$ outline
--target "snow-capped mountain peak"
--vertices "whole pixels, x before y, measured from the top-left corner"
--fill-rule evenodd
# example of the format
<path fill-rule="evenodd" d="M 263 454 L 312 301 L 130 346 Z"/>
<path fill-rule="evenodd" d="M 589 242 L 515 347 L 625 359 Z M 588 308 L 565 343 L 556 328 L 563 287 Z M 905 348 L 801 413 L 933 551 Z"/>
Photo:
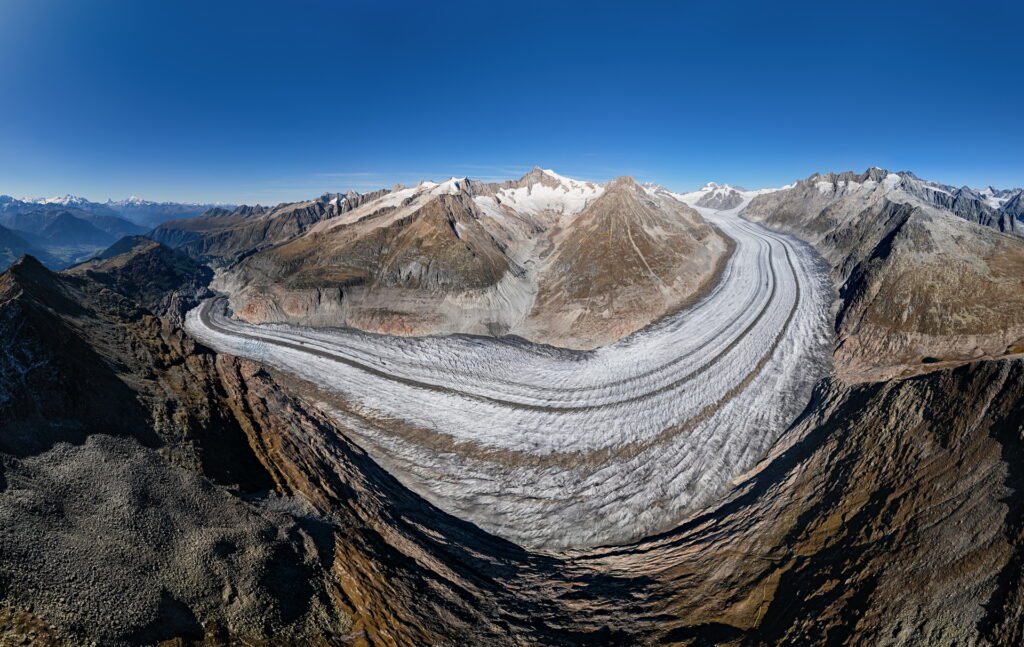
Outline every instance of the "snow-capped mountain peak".
<path fill-rule="evenodd" d="M 469 182 L 467 177 L 457 178 L 453 176 L 444 182 L 438 185 L 431 190 L 432 195 L 457 194 L 467 188 Z"/>
<path fill-rule="evenodd" d="M 496 191 L 493 200 L 509 207 L 518 212 L 533 215 L 544 213 L 574 214 L 582 211 L 588 203 L 604 193 L 604 187 L 598 184 L 574 179 L 563 176 L 550 169 L 536 167 L 517 181 L 508 182 Z"/>
<path fill-rule="evenodd" d="M 80 206 L 90 204 L 90 201 L 83 197 L 67 194 L 63 196 L 32 198 L 27 198 L 22 201 L 37 204 L 51 204 L 65 206 Z"/>

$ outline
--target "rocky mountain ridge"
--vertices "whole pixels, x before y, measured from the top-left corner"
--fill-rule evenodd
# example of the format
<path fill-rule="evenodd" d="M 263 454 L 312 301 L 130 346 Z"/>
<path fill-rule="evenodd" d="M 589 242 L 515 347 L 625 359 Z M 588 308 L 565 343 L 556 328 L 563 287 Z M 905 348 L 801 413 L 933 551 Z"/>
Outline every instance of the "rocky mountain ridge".
<path fill-rule="evenodd" d="M 327 397 L 317 387 L 258 363 L 211 352 L 182 332 L 180 316 L 207 293 L 212 271 L 192 255 L 145 239 L 129 238 L 66 272 L 54 273 L 27 257 L 0 276 L 0 640 L 43 645 L 175 645 L 180 647 L 469 644 L 474 645 L 904 645 L 967 644 L 1002 647 L 1024 641 L 1024 444 L 1024 347 L 1013 346 L 1016 324 L 1022 321 L 1020 237 L 968 218 L 985 212 L 926 199 L 933 192 L 870 170 L 863 174 L 816 176 L 771 193 L 736 192 L 749 202 L 742 216 L 805 238 L 828 261 L 839 298 L 835 309 L 837 375 L 822 379 L 803 412 L 755 467 L 736 478 L 725 495 L 664 533 L 626 545 L 557 553 L 527 551 L 442 512 L 402 486 L 357 445 L 357 432 L 324 413 Z M 352 267 L 375 280 L 417 286 L 466 274 L 486 284 L 527 267 L 532 240 L 541 240 L 552 268 L 593 267 L 593 256 L 629 253 L 657 259 L 679 243 L 661 233 L 693 234 L 699 219 L 676 231 L 662 226 L 669 192 L 624 180 L 601 187 L 551 187 L 565 208 L 528 212 L 521 197 L 462 180 L 382 193 L 394 199 L 365 221 L 371 200 L 325 219 L 334 196 L 266 223 L 268 210 L 234 214 L 235 225 L 256 241 L 261 228 L 285 242 L 250 256 L 255 259 L 302 239 L 365 228 L 365 235 L 337 241 Z M 450 265 L 403 272 L 411 241 L 426 241 Z M 222 250 L 248 258 L 220 228 L 220 243 L 199 243 L 189 251 Z M 663 275 L 655 263 L 634 276 Z M 352 424 L 369 424 L 353 406 Z M 487 228 L 500 215 L 508 228 Z M 552 204 L 543 192 L 531 204 Z"/>
<path fill-rule="evenodd" d="M 980 358 L 1016 355 L 1024 351 L 1024 240 L 1005 218 L 997 217 L 982 201 L 965 195 L 953 195 L 940 185 L 925 182 L 908 173 L 894 173 L 875 168 L 862 173 L 814 175 L 787 188 L 756 197 L 742 212 L 743 217 L 795 235 L 811 243 L 832 266 L 832 279 L 841 297 L 836 318 L 837 342 L 836 354 L 842 373 L 851 379 L 889 377 Z"/>
<path fill-rule="evenodd" d="M 236 315 L 251 321 L 283 321 L 325 326 L 345 325 L 389 334 L 432 334 L 436 333 L 515 334 L 535 341 L 576 348 L 592 348 L 622 337 L 681 304 L 708 285 L 727 252 L 727 242 L 682 203 L 650 195 L 628 177 L 600 185 L 572 180 L 538 168 L 516 181 L 493 185 L 458 178 L 359 197 L 346 196 L 336 214 L 328 211 L 323 200 L 312 203 L 322 218 L 285 242 L 250 253 L 220 274 L 216 288 L 229 294 Z M 252 216 L 260 223 L 291 222 L 293 206 Z M 209 234 L 185 246 L 234 250 L 238 247 L 214 248 L 217 234 Z M 245 237 L 238 226 L 229 230 L 232 242 Z"/>

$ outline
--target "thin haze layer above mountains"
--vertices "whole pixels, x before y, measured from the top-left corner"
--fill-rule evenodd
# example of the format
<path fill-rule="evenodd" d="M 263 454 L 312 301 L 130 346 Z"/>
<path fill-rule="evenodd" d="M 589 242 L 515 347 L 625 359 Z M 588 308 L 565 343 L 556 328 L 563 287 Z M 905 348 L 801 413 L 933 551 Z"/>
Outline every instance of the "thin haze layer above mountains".
<path fill-rule="evenodd" d="M 685 194 L 625 177 L 594 184 L 540 169 L 499 184 L 459 178 L 361 194 L 352 191 L 274 206 L 214 207 L 137 231 L 59 273 L 23 257 L 0 276 L 0 582 L 12 636 L 46 636 L 43 644 L 324 645 L 946 644 L 1015 645 L 1024 637 L 1024 484 L 1024 231 L 1021 190 L 957 188 L 882 169 L 814 175 L 780 188 L 752 190 L 713 183 Z M 12 208 L 38 240 L 91 242 L 129 213 L 95 213 L 69 203 Z M 12 229 L 8 244 L 32 241 Z"/>

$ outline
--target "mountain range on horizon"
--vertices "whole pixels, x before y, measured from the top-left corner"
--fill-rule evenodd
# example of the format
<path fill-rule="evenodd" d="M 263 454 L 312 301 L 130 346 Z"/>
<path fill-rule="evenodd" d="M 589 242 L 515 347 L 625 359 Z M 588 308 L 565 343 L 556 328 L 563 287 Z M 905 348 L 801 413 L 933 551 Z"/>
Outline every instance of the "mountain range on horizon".
<path fill-rule="evenodd" d="M 250 213 L 287 208 L 298 203 L 282 203 L 273 207 L 208 203 L 155 202 L 134 196 L 118 201 L 95 202 L 79 196 L 68 194 L 59 197 L 20 199 L 0 194 L 0 227 L 5 228 L 7 242 L 0 247 L 0 260 L 9 263 L 25 253 L 34 254 L 50 267 L 61 268 L 87 258 L 122 236 L 144 234 L 159 228 L 165 222 L 228 214 L 240 210 Z M 921 180 L 911 172 L 899 172 L 909 183 L 913 183 L 926 199 L 937 204 L 945 200 L 954 211 L 978 210 L 973 217 L 991 219 L 996 225 L 1010 231 L 1019 230 L 1024 213 L 1024 190 L 1017 188 L 1009 189 L 957 187 Z M 730 208 L 739 203 L 743 188 L 709 182 L 697 192 L 711 192 L 703 206 Z M 317 200 L 329 201 L 334 197 L 360 195 L 351 190 L 344 194 L 325 194 Z M 171 229 L 187 232 L 190 226 L 171 225 Z M 538 166 L 525 177 L 543 171 Z M 47 224 L 55 220 L 48 231 L 43 231 Z M 562 178 L 551 170 L 542 172 Z M 470 184 L 470 178 L 460 178 Z M 202 227 L 197 222 L 191 227 Z"/>
<path fill-rule="evenodd" d="M 195 217 L 219 205 L 151 202 L 135 197 L 119 201 L 93 202 L 81 197 L 69 195 L 51 198 L 19 199 L 0 194 L 0 225 L 6 242 L 0 243 L 0 263 L 6 265 L 24 254 L 32 254 L 49 267 L 59 269 L 81 261 L 98 252 L 125 236 L 144 234 L 165 220 Z"/>

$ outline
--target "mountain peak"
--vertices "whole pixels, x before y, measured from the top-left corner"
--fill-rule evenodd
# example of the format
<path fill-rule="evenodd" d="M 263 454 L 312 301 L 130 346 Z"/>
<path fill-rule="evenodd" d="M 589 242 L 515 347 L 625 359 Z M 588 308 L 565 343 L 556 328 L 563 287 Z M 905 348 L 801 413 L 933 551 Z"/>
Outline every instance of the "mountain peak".
<path fill-rule="evenodd" d="M 50 287 L 55 274 L 47 268 L 34 256 L 30 254 L 24 254 L 8 267 L 3 274 L 10 282 L 16 284 L 26 291 L 30 290 L 32 286 L 39 286 Z"/>
<path fill-rule="evenodd" d="M 610 190 L 618 188 L 634 189 L 639 190 L 639 186 L 633 177 L 628 175 L 624 175 L 609 181 L 606 186 L 606 190 Z"/>

